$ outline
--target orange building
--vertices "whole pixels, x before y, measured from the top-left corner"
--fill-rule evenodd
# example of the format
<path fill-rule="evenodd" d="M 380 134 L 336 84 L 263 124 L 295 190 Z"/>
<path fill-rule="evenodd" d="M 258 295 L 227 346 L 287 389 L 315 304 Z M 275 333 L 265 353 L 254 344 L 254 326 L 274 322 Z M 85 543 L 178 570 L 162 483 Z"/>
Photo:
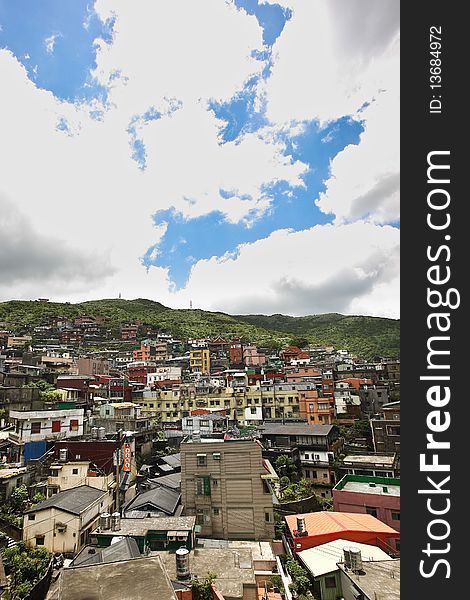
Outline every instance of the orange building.
<path fill-rule="evenodd" d="M 321 511 L 313 513 L 286 516 L 287 530 L 287 538 L 292 550 L 297 552 L 339 539 L 344 539 L 353 542 L 375 545 L 383 549 L 393 551 L 393 540 L 400 537 L 399 532 L 369 514 Z"/>
<path fill-rule="evenodd" d="M 335 418 L 335 409 L 334 398 L 326 397 L 319 397 L 317 390 L 299 390 L 299 414 L 301 419 L 306 419 L 309 424 L 324 425 L 332 425 Z"/>

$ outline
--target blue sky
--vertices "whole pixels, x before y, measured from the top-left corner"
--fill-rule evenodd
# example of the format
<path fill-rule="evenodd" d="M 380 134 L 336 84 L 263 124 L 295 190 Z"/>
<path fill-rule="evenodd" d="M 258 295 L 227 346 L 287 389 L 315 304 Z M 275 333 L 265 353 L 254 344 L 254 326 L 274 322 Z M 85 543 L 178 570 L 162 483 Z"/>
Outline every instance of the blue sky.
<path fill-rule="evenodd" d="M 109 43 L 112 39 L 113 20 L 102 22 L 93 11 L 93 2 L 85 0 L 43 0 L 39 2 L 32 0 L 0 0 L 0 46 L 9 49 L 25 67 L 31 80 L 39 87 L 52 91 L 58 98 L 73 101 L 106 96 L 106 90 L 93 82 L 88 73 L 95 65 L 95 53 L 94 40 L 99 37 Z"/>
<path fill-rule="evenodd" d="M 42 130 L 23 141 L 12 125 L 11 140 L 5 139 L 4 165 L 10 160 L 7 147 L 28 147 L 21 162 L 12 164 L 0 188 L 7 202 L 15 202 L 48 240 L 63 230 L 62 215 L 53 211 L 64 194 L 81 207 L 85 227 L 86 207 L 110 222 L 87 241 L 75 231 L 67 231 L 67 242 L 77 250 L 77 264 L 84 265 L 83 252 L 94 251 L 99 259 L 107 255 L 117 282 L 95 289 L 98 296 L 128 280 L 141 295 L 152 296 L 158 288 L 168 303 L 183 304 L 199 295 L 201 306 L 229 306 L 217 288 L 202 282 L 204 261 L 225 258 L 211 265 L 218 281 L 244 261 L 248 251 L 269 246 L 273 235 L 285 231 L 286 252 L 275 259 L 277 269 L 268 272 L 259 287 L 276 295 L 290 277 L 299 239 L 312 236 L 312 257 L 318 257 L 325 241 L 317 242 L 325 231 L 339 232 L 341 226 L 354 223 L 373 224 L 374 240 L 360 242 L 355 264 L 348 264 L 344 251 L 336 254 L 337 272 L 353 269 L 353 278 L 384 271 L 380 236 L 389 254 L 394 236 L 386 227 L 397 229 L 397 148 L 394 122 L 398 53 L 393 44 L 399 30 L 394 0 L 384 0 L 382 7 L 369 1 L 344 10 L 328 2 L 306 3 L 296 0 L 268 4 L 260 0 L 205 0 L 198 5 L 188 0 L 131 5 L 91 0 L 0 0 L 0 58 L 8 68 L 1 88 L 25 95 L 23 101 L 10 100 L 8 120 L 22 122 L 21 112 L 28 106 L 29 127 L 54 115 L 46 139 Z M 374 34 L 359 40 L 344 35 L 366 16 Z M 386 275 L 370 284 L 370 293 L 381 287 L 380 299 L 363 306 L 381 305 Z M 22 67 L 34 89 L 21 87 Z M 42 212 L 29 199 L 38 194 L 44 204 Z M 51 269 L 51 282 L 57 282 L 62 268 Z M 276 309 L 288 311 L 290 301 L 281 299 Z M 201 154 L 207 151 L 215 166 L 206 165 Z M 314 312 L 314 294 L 311 307 L 291 310 Z M 333 273 L 325 263 L 323 279 Z M 32 148 L 37 140 L 40 150 L 33 155 Z M 23 290 L 37 289 L 28 281 Z M 182 151 L 187 142 L 193 154 Z M 344 299 L 337 310 L 349 307 Z"/>
<path fill-rule="evenodd" d="M 144 260 L 146 265 L 155 264 L 168 268 L 172 280 L 177 287 L 183 287 L 187 281 L 192 265 L 199 260 L 235 252 L 239 245 L 267 237 L 276 230 L 287 229 L 298 231 L 331 221 L 332 217 L 321 212 L 315 205 L 313 201 L 324 188 L 324 181 L 328 178 L 330 159 L 349 144 L 357 144 L 362 130 L 361 123 L 344 117 L 321 130 L 316 122 L 308 122 L 303 133 L 294 136 L 280 135 L 286 146 L 285 154 L 308 165 L 308 172 L 302 177 L 304 185 L 293 188 L 285 182 L 277 182 L 265 188 L 264 193 L 271 199 L 270 208 L 259 216 L 254 213 L 248 214 L 246 219 L 236 224 L 229 222 L 223 212 L 219 210 L 193 219 L 186 219 L 173 208 L 156 212 L 154 218 L 156 224 L 167 223 L 167 229 L 163 238 L 157 246 L 149 249 Z M 231 196 L 226 191 L 221 190 L 221 195 Z M 156 250 L 157 258 L 152 258 L 152 253 Z M 233 112 L 237 111 L 237 100 Z M 248 115 L 245 124 L 251 119 Z M 231 141 L 231 134 L 227 139 Z"/>

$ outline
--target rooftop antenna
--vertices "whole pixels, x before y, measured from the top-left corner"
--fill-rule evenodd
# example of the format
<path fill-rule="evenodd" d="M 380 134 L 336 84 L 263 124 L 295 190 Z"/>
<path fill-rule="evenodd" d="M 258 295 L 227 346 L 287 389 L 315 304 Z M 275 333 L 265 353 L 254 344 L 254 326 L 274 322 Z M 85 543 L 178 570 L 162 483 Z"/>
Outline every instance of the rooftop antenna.
<path fill-rule="evenodd" d="M 119 299 L 121 299 L 122 295 L 121 296 L 121 291 L 119 294 Z"/>
<path fill-rule="evenodd" d="M 193 309 L 193 304 L 191 299 L 190 302 L 190 309 Z"/>

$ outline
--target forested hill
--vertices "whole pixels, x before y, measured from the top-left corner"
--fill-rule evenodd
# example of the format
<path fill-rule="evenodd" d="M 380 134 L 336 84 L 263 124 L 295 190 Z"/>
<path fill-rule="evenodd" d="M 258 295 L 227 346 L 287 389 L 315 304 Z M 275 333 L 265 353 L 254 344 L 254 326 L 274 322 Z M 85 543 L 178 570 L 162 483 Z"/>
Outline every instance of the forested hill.
<path fill-rule="evenodd" d="M 154 301 L 143 299 L 130 300 L 118 299 L 90 301 L 76 304 L 30 301 L 9 301 L 0 303 L 0 322 L 24 329 L 47 324 L 50 317 L 59 316 L 72 319 L 81 316 L 106 316 L 110 318 L 110 325 L 117 328 L 123 322 L 138 320 L 179 337 L 204 337 L 208 336 L 241 337 L 256 344 L 278 348 L 286 344 L 307 342 L 317 345 L 331 345 L 339 349 L 347 349 L 368 360 L 376 356 L 398 357 L 399 353 L 400 324 L 398 320 L 364 316 L 346 316 L 335 313 L 300 317 L 281 315 L 229 315 L 224 313 L 185 309 L 172 309 Z"/>

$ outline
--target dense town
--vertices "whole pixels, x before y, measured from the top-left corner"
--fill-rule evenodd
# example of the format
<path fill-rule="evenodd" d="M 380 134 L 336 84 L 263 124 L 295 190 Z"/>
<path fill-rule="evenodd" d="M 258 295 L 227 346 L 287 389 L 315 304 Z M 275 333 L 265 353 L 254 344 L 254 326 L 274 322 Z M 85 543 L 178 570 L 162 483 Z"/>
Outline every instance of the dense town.
<path fill-rule="evenodd" d="M 400 361 L 393 356 L 366 361 L 344 349 L 301 342 L 275 350 L 254 345 L 249 339 L 217 337 L 175 339 L 171 334 L 139 321 L 122 322 L 118 329 L 111 329 L 108 317 L 89 315 L 72 319 L 55 315 L 37 327 L 0 322 L 0 546 L 0 598 L 40 600 L 112 599 L 212 600 L 391 600 L 400 598 Z"/>

